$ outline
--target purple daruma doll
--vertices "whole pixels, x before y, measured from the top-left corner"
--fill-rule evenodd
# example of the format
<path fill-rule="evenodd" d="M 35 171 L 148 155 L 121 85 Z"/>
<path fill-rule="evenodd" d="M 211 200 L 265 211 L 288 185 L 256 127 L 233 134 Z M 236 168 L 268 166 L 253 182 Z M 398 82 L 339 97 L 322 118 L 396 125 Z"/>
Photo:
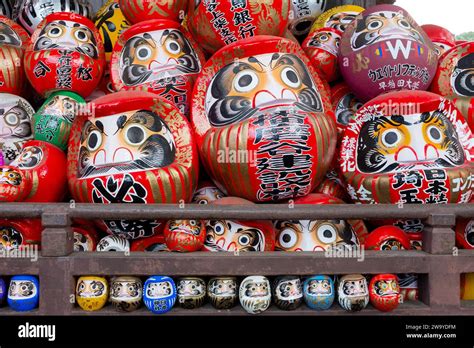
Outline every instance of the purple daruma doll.
<path fill-rule="evenodd" d="M 434 45 L 426 34 L 405 10 L 397 6 L 389 5 L 378 5 L 362 12 L 356 18 L 346 29 L 341 40 L 341 51 L 339 57 L 339 63 L 342 75 L 347 83 L 359 99 L 365 102 L 383 93 L 396 90 L 427 90 L 436 73 L 438 59 Z"/>
<path fill-rule="evenodd" d="M 1 307 L 5 304 L 7 295 L 6 285 L 5 281 L 1 278 L 0 279 L 0 307 Z"/>

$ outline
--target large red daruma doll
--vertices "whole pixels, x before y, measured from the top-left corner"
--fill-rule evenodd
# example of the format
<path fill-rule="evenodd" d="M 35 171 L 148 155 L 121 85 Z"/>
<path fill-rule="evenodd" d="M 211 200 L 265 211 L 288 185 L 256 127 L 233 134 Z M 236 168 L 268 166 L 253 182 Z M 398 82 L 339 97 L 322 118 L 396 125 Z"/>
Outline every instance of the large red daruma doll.
<path fill-rule="evenodd" d="M 167 20 L 151 20 L 134 25 L 121 34 L 113 50 L 111 62 L 111 79 L 115 90 L 140 90 L 154 93 L 165 98 L 177 106 L 184 114 L 188 116 L 193 86 L 205 58 L 199 47 L 189 34 L 179 23 Z"/>
<path fill-rule="evenodd" d="M 427 90 L 436 72 L 438 59 L 434 46 L 426 34 L 405 10 L 399 7 L 391 5 L 378 5 L 362 12 L 356 18 L 346 29 L 342 37 L 339 64 L 344 79 L 360 100 L 365 102 L 385 92 L 404 89 L 413 90 Z"/>
<path fill-rule="evenodd" d="M 27 77 L 34 89 L 42 96 L 46 96 L 53 92 L 63 90 L 75 92 L 85 98 L 91 94 L 100 82 L 105 68 L 105 58 L 102 40 L 98 31 L 90 20 L 80 15 L 62 12 L 48 15 L 40 24 L 33 34 L 25 52 L 25 69 Z"/>
<path fill-rule="evenodd" d="M 119 0 L 120 8 L 127 20 L 133 23 L 156 19 L 167 19 L 179 22 L 184 18 L 185 12 L 187 6 L 188 0 Z"/>
<path fill-rule="evenodd" d="M 261 36 L 230 45 L 217 52 L 206 64 L 196 82 L 191 114 L 194 129 L 204 167 L 217 185 L 231 196 L 241 197 L 255 202 L 274 201 L 307 195 L 321 182 L 331 163 L 337 140 L 336 130 L 332 115 L 332 109 L 326 87 L 320 79 L 297 43 L 279 37 Z"/>
<path fill-rule="evenodd" d="M 25 30 L 18 24 L 4 16 L 0 16 L 0 93 L 9 93 L 17 95 L 21 95 L 24 91 L 24 86 L 26 81 L 23 63 L 23 58 L 25 46 L 28 42 L 29 36 Z"/>
<path fill-rule="evenodd" d="M 189 202 L 197 185 L 198 173 L 198 160 L 197 153 L 189 124 L 177 108 L 164 99 L 150 93 L 133 91 L 114 93 L 97 99 L 90 104 L 90 113 L 76 118 L 71 131 L 68 156 L 68 176 L 71 195 L 79 202 L 102 203 L 176 203 L 180 201 Z M 100 224 L 107 232 L 131 239 L 148 237 L 159 231 L 159 223 L 155 221 L 107 220 Z"/>
<path fill-rule="evenodd" d="M 200 44 L 203 49 L 212 54 L 221 48 L 232 43 L 260 35 L 269 35 L 282 36 L 288 26 L 290 14 L 290 0 L 276 0 L 268 1 L 256 0 L 234 1 L 229 0 L 219 1 L 211 0 L 213 1 L 189 1 L 188 10 L 188 16 L 186 20 L 187 27 L 193 36 Z"/>
<path fill-rule="evenodd" d="M 378 97 L 363 106 L 346 128 L 342 141 L 340 156 L 341 171 L 347 184 L 349 194 L 354 201 L 361 203 L 466 203 L 470 201 L 473 191 L 472 175 L 474 174 L 474 138 L 467 124 L 460 113 L 450 101 L 434 93 L 419 91 L 400 91 L 386 94 Z"/>
<path fill-rule="evenodd" d="M 249 252 L 254 251 L 258 252 L 267 251 L 273 251 L 275 247 L 275 233 L 273 225 L 271 221 L 261 220 L 247 221 L 249 220 L 227 220 L 222 219 L 218 220 L 212 220 L 206 221 L 206 237 L 202 251 L 223 252 Z M 225 197 L 210 203 L 213 205 L 253 205 L 254 203 L 244 199 L 236 197 Z"/>

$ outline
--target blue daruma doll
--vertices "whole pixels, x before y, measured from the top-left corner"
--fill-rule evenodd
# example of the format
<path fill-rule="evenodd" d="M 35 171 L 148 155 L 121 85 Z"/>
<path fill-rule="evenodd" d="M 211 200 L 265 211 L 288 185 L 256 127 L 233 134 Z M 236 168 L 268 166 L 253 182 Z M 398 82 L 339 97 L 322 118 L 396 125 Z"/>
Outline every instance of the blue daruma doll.
<path fill-rule="evenodd" d="M 162 314 L 167 312 L 171 310 L 174 305 L 176 301 L 177 293 L 175 284 L 172 278 L 165 276 L 160 276 L 156 275 L 148 278 L 144 284 L 143 293 L 143 299 L 146 306 L 150 311 L 156 314 Z"/>
<path fill-rule="evenodd" d="M 304 299 L 307 306 L 312 309 L 317 310 L 326 310 L 330 308 L 334 301 L 335 295 L 334 283 L 330 276 L 324 275 L 316 275 L 307 278 L 303 285 L 303 289 Z"/>
<path fill-rule="evenodd" d="M 4 280 L 5 279 L 0 278 L 0 307 L 4 305 L 6 298 L 7 293 L 6 284 Z"/>
<path fill-rule="evenodd" d="M 15 311 L 21 312 L 28 311 L 35 309 L 38 305 L 39 301 L 39 282 L 37 277 L 28 275 L 18 275 L 12 277 L 10 283 L 7 300 L 9 306 Z"/>

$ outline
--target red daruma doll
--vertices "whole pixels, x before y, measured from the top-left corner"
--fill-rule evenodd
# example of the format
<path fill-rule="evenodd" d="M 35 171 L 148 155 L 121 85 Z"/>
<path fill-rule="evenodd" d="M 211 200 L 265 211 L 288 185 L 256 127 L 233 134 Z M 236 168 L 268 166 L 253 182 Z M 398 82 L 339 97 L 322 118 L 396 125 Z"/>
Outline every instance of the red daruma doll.
<path fill-rule="evenodd" d="M 102 40 L 98 31 L 90 20 L 80 15 L 60 12 L 49 15 L 40 24 L 33 34 L 25 52 L 25 70 L 29 81 L 36 91 L 43 96 L 48 96 L 51 92 L 63 90 L 74 92 L 85 98 L 91 94 L 100 82 L 105 68 L 105 58 Z"/>
<path fill-rule="evenodd" d="M 206 236 L 205 222 L 201 220 L 171 220 L 167 222 L 164 231 L 164 236 L 166 244 L 169 250 L 174 251 L 187 252 L 198 251 L 203 247 Z"/>
<path fill-rule="evenodd" d="M 279 37 L 259 36 L 230 45 L 217 52 L 206 64 L 196 82 L 191 114 L 192 121 L 203 165 L 218 187 L 232 196 L 240 197 L 256 202 L 275 201 L 308 195 L 321 182 L 330 166 L 337 142 L 337 134 L 327 89 L 297 43 Z"/>
<path fill-rule="evenodd" d="M 139 90 L 152 92 L 165 98 L 177 106 L 187 117 L 194 83 L 205 59 L 199 47 L 185 29 L 178 23 L 167 20 L 152 20 L 136 24 L 121 34 L 113 50 L 111 64 L 111 77 L 114 89 L 118 91 L 123 90 Z"/>
<path fill-rule="evenodd" d="M 422 91 L 400 91 L 381 95 L 363 106 L 349 123 L 342 138 L 340 156 L 341 171 L 352 199 L 358 203 L 372 204 L 377 203 L 408 204 L 466 203 L 470 201 L 473 193 L 472 176 L 474 172 L 474 138 L 467 124 L 452 102 L 436 94 Z"/>
<path fill-rule="evenodd" d="M 369 294 L 370 302 L 374 307 L 383 312 L 388 312 L 393 310 L 397 308 L 401 301 L 400 289 L 396 275 L 390 274 L 381 274 L 373 277 L 369 284 Z"/>
<path fill-rule="evenodd" d="M 8 93 L 20 95 L 24 92 L 25 81 L 25 74 L 23 64 L 23 56 L 25 47 L 29 40 L 29 36 L 23 28 L 13 21 L 0 15 L 0 62 L 1 66 L 0 73 L 0 93 Z"/>
<path fill-rule="evenodd" d="M 97 99 L 91 105 L 90 113 L 77 117 L 71 131 L 68 156 L 68 175 L 70 191 L 74 199 L 80 202 L 99 203 L 168 203 L 189 202 L 197 185 L 198 173 L 198 158 L 191 130 L 186 119 L 177 108 L 164 99 L 150 93 L 131 91 L 111 94 Z M 103 221 L 99 223 L 105 231 L 128 239 L 135 239 L 152 236 L 159 231 L 159 221 L 117 219 Z"/>

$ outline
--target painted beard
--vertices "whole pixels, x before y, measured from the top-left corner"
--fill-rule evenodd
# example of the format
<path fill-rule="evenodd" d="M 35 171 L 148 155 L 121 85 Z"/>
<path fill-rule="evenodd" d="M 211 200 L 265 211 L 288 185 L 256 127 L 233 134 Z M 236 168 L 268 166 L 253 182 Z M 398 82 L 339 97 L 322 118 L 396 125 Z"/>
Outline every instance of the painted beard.
<path fill-rule="evenodd" d="M 18 249 L 23 243 L 23 238 L 20 232 L 11 227 L 1 227 L 0 230 L 0 250 L 7 250 Z"/>
<path fill-rule="evenodd" d="M 204 292 L 204 284 L 201 282 L 194 280 L 182 280 L 178 286 L 178 295 L 183 296 L 198 296 L 203 294 Z"/>
<path fill-rule="evenodd" d="M 323 110 L 321 98 L 305 65 L 299 58 L 291 54 L 274 53 L 255 56 L 240 60 L 228 65 L 219 71 L 212 81 L 208 90 L 206 100 L 206 108 L 210 124 L 215 127 L 222 127 L 237 123 L 258 115 L 258 113 L 267 109 L 282 108 L 297 109 L 310 112 L 318 112 Z"/>
<path fill-rule="evenodd" d="M 81 136 L 81 144 L 79 155 L 78 177 L 83 178 L 99 176 L 109 174 L 137 171 L 164 167 L 174 162 L 176 150 L 173 137 L 167 125 L 155 114 L 149 111 L 133 111 L 120 115 L 116 115 L 99 118 L 92 121 L 86 121 Z"/>
<path fill-rule="evenodd" d="M 195 236 L 199 235 L 201 231 L 201 223 L 197 220 L 172 220 L 169 224 L 169 229 L 171 232 L 178 233 L 183 233 Z"/>
<path fill-rule="evenodd" d="M 424 44 L 425 40 L 418 30 L 413 27 L 403 14 L 390 11 L 381 11 L 383 12 L 369 14 L 363 17 L 362 20 L 358 21 L 356 29 L 351 39 L 351 48 L 356 51 L 375 43 L 392 39 L 406 39 L 423 43 Z"/>
<path fill-rule="evenodd" d="M 34 146 L 28 146 L 23 149 L 19 157 L 14 161 L 13 161 L 11 165 L 16 166 L 21 169 L 25 170 L 29 170 L 34 168 L 38 166 L 43 161 L 44 155 L 43 151 L 40 147 Z"/>
<path fill-rule="evenodd" d="M 98 54 L 97 43 L 91 30 L 84 25 L 70 21 L 64 21 L 60 20 L 47 24 L 42 30 L 34 45 L 34 51 L 57 49 L 65 49 L 78 52 L 88 56 L 93 59 L 98 59 Z"/>
<path fill-rule="evenodd" d="M 326 27 L 333 28 L 341 31 L 344 32 L 346 28 L 351 22 L 355 20 L 357 13 L 355 12 L 341 12 L 343 13 L 338 13 L 332 16 L 327 22 L 325 26 Z"/>
<path fill-rule="evenodd" d="M 121 78 L 125 85 L 130 86 L 134 86 L 170 77 L 189 74 L 197 74 L 201 69 L 200 62 L 188 39 L 178 30 L 170 30 L 160 30 L 149 33 L 143 33 L 128 40 L 125 45 L 121 57 L 120 64 Z"/>
<path fill-rule="evenodd" d="M 392 280 L 387 281 L 383 280 L 382 280 L 375 282 L 374 289 L 376 294 L 382 297 L 385 296 L 394 295 L 398 293 L 398 291 L 396 291 L 396 286 L 394 285 Z"/>
<path fill-rule="evenodd" d="M 30 118 L 26 110 L 22 106 L 20 102 L 17 105 L 7 110 L 3 109 L 0 109 L 0 114 L 2 119 L 0 125 L 3 128 L 0 128 L 0 138 L 8 139 L 9 138 L 17 138 L 22 139 L 30 137 L 32 134 Z"/>
<path fill-rule="evenodd" d="M 18 172 L 13 169 L 7 168 L 0 168 L 0 184 L 8 184 L 14 186 L 18 186 L 21 184 L 22 180 L 21 176 Z"/>
<path fill-rule="evenodd" d="M 105 290 L 105 286 L 102 282 L 98 281 L 81 281 L 81 282 L 78 287 L 78 296 L 87 298 L 98 297 L 102 296 Z"/>
<path fill-rule="evenodd" d="M 308 293 L 312 295 L 319 296 L 329 296 L 332 294 L 331 287 L 328 281 L 326 280 L 313 280 L 309 282 L 308 287 Z"/>
<path fill-rule="evenodd" d="M 121 298 L 125 299 L 136 298 L 138 297 L 141 289 L 140 288 L 139 284 L 138 284 L 134 282 L 115 282 L 112 286 L 111 291 L 111 295 L 116 298 Z"/>
<path fill-rule="evenodd" d="M 236 284 L 234 280 L 216 280 L 211 284 L 210 289 L 210 293 L 211 293 L 215 296 L 221 297 L 230 296 L 235 296 L 236 294 Z"/>
<path fill-rule="evenodd" d="M 168 282 L 163 282 L 159 283 L 152 283 L 148 285 L 147 292 L 146 292 L 148 297 L 152 299 L 158 299 L 167 297 L 171 295 L 172 293 L 172 287 L 170 283 Z"/>
<path fill-rule="evenodd" d="M 455 70 L 451 78 L 451 84 L 456 94 L 463 96 L 470 97 L 474 97 L 474 53 L 470 53 L 470 54 L 464 57 L 459 60 Z"/>
<path fill-rule="evenodd" d="M 264 251 L 265 245 L 265 238 L 263 232 L 255 228 L 245 226 L 229 220 L 211 220 L 206 223 L 206 236 L 205 245 L 208 250 L 215 251 Z"/>
<path fill-rule="evenodd" d="M 342 98 L 339 102 L 336 108 L 336 114 L 337 122 L 342 125 L 347 126 L 352 117 L 354 117 L 355 113 L 364 105 L 353 95 L 355 94 L 349 93 Z"/>
<path fill-rule="evenodd" d="M 32 282 L 22 281 L 18 282 L 17 280 L 10 285 L 9 292 L 9 296 L 12 298 L 25 298 L 34 296 L 36 292 L 35 290 L 35 286 Z"/>
<path fill-rule="evenodd" d="M 22 43 L 21 39 L 18 35 L 11 27 L 4 23 L 0 23 L 0 45 L 10 45 L 18 47 L 21 47 Z"/>
<path fill-rule="evenodd" d="M 302 297 L 303 295 L 301 291 L 301 283 L 299 279 L 295 279 L 297 280 L 287 281 L 283 282 L 279 284 L 278 289 L 278 294 L 277 296 L 282 300 L 288 300 L 288 301 L 297 299 Z"/>
<path fill-rule="evenodd" d="M 338 54 L 338 50 L 340 43 L 340 36 L 332 32 L 329 31 L 325 32 L 321 32 L 316 35 L 308 44 L 309 47 L 314 47 L 319 48 L 335 56 L 339 55 Z"/>
<path fill-rule="evenodd" d="M 400 115 L 377 117 L 366 121 L 360 131 L 358 140 L 357 163 L 359 171 L 373 174 L 377 173 L 398 172 L 419 169 L 434 169 L 455 167 L 463 164 L 465 160 L 464 152 L 454 128 L 450 121 L 439 111 L 421 113 L 420 114 L 405 116 Z"/>

